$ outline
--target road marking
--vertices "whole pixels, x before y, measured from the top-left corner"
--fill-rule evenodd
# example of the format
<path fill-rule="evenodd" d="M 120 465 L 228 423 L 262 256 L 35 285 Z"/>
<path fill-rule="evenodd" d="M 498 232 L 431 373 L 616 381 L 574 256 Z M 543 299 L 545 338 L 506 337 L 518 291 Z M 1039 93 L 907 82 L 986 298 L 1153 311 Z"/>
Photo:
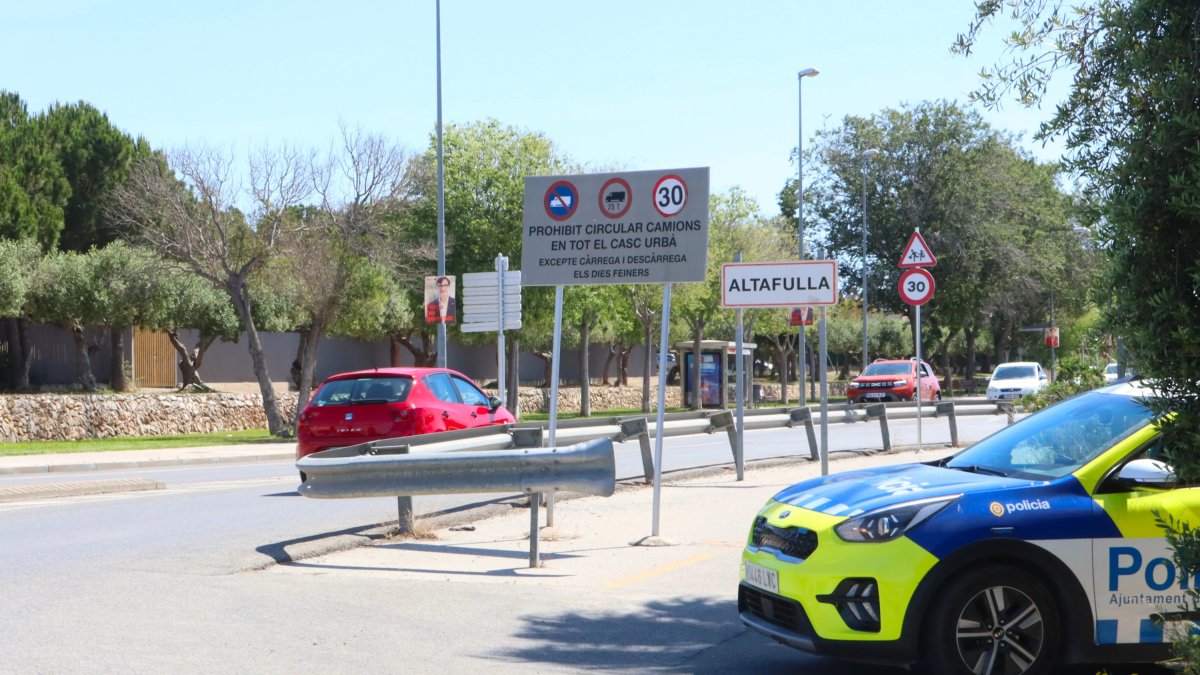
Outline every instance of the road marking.
<path fill-rule="evenodd" d="M 716 550 L 710 550 L 683 560 L 653 568 L 645 572 L 620 579 L 605 584 L 602 588 L 609 589 L 618 588 L 676 571 L 718 555 L 722 551 Z"/>

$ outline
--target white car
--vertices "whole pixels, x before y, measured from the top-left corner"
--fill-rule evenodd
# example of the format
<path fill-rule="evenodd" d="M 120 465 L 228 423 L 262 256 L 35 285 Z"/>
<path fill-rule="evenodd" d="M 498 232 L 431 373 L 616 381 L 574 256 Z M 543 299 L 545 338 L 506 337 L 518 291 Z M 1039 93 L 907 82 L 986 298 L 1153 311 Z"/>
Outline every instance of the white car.
<path fill-rule="evenodd" d="M 992 375 L 987 388 L 987 399 L 991 401 L 1014 400 L 1041 390 L 1047 386 L 1048 378 L 1040 364 L 1036 362 L 1012 362 L 1002 364 L 996 367 Z"/>
<path fill-rule="evenodd" d="M 1119 367 L 1117 363 L 1110 363 L 1105 367 L 1103 375 L 1105 383 L 1110 384 L 1114 383 L 1118 378 L 1119 372 Z"/>

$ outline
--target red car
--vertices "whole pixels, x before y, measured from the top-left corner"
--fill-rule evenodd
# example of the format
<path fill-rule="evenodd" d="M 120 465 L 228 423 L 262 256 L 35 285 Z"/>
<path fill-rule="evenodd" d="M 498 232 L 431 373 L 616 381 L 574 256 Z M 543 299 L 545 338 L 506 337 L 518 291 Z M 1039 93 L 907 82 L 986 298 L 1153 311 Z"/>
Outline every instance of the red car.
<path fill-rule="evenodd" d="M 515 418 L 497 398 L 486 395 L 466 376 L 450 369 L 414 368 L 384 368 L 343 373 L 331 376 L 320 385 L 299 417 L 296 459 L 333 447 L 349 446 L 382 439 L 515 422 Z"/>
<path fill-rule="evenodd" d="M 847 398 L 850 403 L 900 401 L 914 400 L 918 368 L 916 359 L 896 360 L 879 359 L 867 366 L 861 375 L 853 379 L 847 389 Z M 922 401 L 941 400 L 940 383 L 929 365 L 922 361 L 920 365 L 921 395 Z"/>

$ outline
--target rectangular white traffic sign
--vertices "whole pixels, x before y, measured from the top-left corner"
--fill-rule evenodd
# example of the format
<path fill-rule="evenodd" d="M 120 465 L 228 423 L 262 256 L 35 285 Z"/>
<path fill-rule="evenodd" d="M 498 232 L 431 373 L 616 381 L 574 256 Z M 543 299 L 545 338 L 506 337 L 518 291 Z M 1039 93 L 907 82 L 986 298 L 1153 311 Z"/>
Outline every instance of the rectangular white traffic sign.
<path fill-rule="evenodd" d="M 709 170 L 705 168 L 678 169 L 561 176 L 525 177 L 525 187 L 521 266 L 526 286 L 699 282 L 705 279 L 708 242 L 709 206 Z"/>
<path fill-rule="evenodd" d="M 833 305 L 837 303 L 837 261 L 808 261 L 761 263 L 727 263 L 722 266 L 722 306 L 733 308 L 777 307 L 793 307 L 799 305 Z"/>
<path fill-rule="evenodd" d="M 462 274 L 464 287 L 461 300 L 464 312 L 464 321 L 460 328 L 460 332 L 473 332 L 496 331 L 501 330 L 500 309 L 501 305 L 500 280 L 498 272 L 484 272 Z M 504 311 L 503 330 L 522 328 L 522 305 L 521 301 L 522 275 L 521 271 L 505 271 L 503 278 L 503 307 Z"/>

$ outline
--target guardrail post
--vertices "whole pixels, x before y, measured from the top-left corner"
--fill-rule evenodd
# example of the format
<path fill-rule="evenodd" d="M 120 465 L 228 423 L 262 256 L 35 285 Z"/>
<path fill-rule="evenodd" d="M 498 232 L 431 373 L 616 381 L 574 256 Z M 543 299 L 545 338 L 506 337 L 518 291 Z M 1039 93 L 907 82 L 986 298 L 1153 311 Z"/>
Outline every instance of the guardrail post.
<path fill-rule="evenodd" d="M 654 469 L 652 452 L 648 432 L 648 420 L 644 417 L 617 419 L 617 423 L 622 430 L 616 441 L 621 442 L 633 437 L 638 437 L 641 453 L 644 472 L 644 480 L 646 484 L 653 484 Z"/>
<path fill-rule="evenodd" d="M 737 444 L 736 427 L 734 423 L 734 416 L 732 411 L 724 410 L 707 416 L 710 424 L 709 433 L 714 433 L 719 430 L 726 429 L 730 441 L 731 453 L 736 464 L 737 457 Z"/>
<path fill-rule="evenodd" d="M 997 404 L 997 412 L 1003 412 L 1007 417 L 1007 424 L 1012 425 L 1015 420 L 1015 414 L 1014 405 L 1010 402 L 1001 402 Z"/>
<path fill-rule="evenodd" d="M 414 514 L 412 497 L 409 495 L 397 496 L 398 516 L 398 530 L 400 534 L 413 534 L 415 525 L 414 522 Z M 396 454 L 403 454 L 407 455 L 409 452 L 409 446 L 406 445 L 396 448 Z"/>
<path fill-rule="evenodd" d="M 815 461 L 819 460 L 819 454 L 817 442 L 810 409 L 806 407 L 790 409 L 788 412 L 790 420 L 787 425 L 790 428 L 794 427 L 799 424 L 803 424 L 805 429 L 810 450 L 811 459 Z"/>
<path fill-rule="evenodd" d="M 952 447 L 959 447 L 959 440 L 956 420 L 955 405 L 953 401 L 943 401 L 936 404 L 936 415 L 948 414 L 950 437 L 951 435 L 951 443 Z"/>
<path fill-rule="evenodd" d="M 886 405 L 881 403 L 867 405 L 865 409 L 867 419 L 878 417 L 880 422 L 883 450 L 885 452 L 891 451 L 891 447 Z"/>
<path fill-rule="evenodd" d="M 539 507 L 543 493 L 537 492 L 530 494 L 530 541 L 529 568 L 535 568 L 540 567 L 539 540 Z"/>

